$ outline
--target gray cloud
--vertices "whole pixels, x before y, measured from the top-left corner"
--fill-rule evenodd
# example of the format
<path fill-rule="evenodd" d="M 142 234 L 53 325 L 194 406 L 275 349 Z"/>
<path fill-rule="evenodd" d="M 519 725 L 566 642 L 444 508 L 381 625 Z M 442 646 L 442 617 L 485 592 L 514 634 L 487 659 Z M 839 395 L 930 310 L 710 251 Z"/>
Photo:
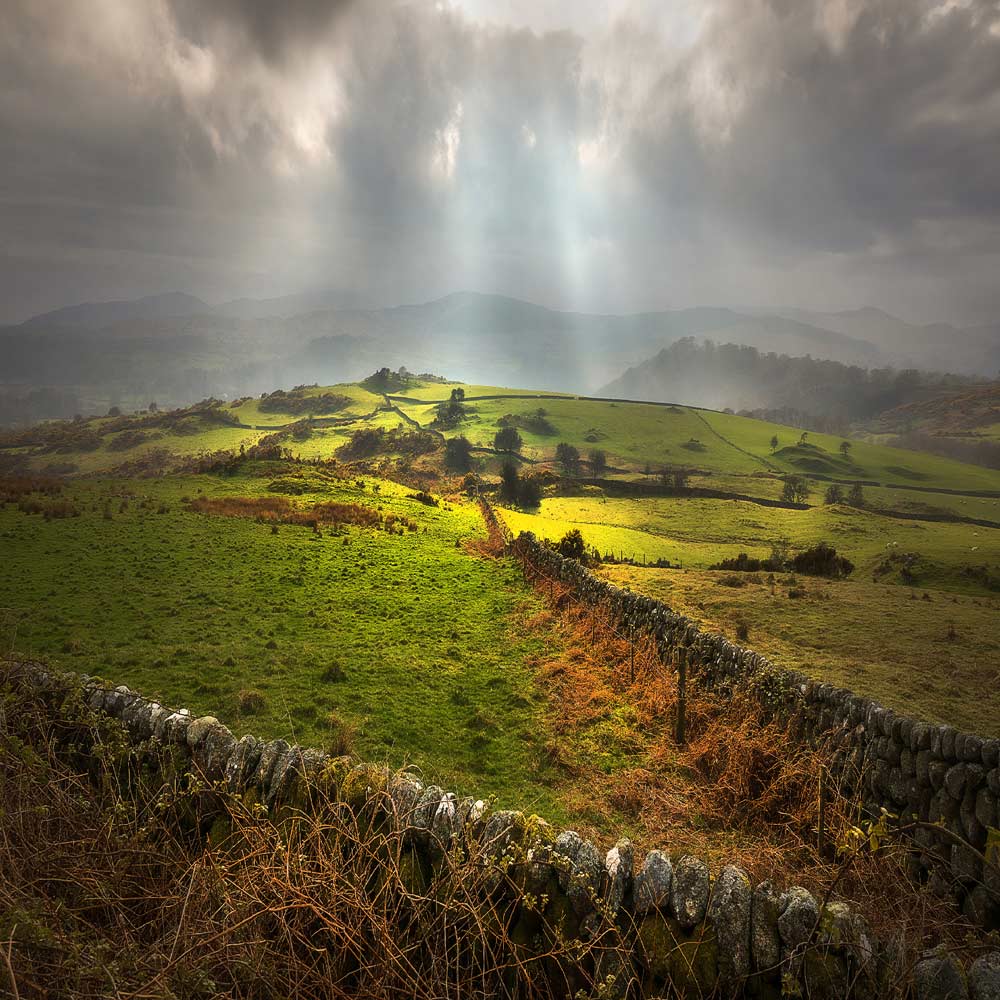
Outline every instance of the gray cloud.
<path fill-rule="evenodd" d="M 334 286 L 358 301 L 395 303 L 474 286 L 570 307 L 616 310 L 716 302 L 850 308 L 870 301 L 918 319 L 995 317 L 1000 243 L 1000 14 L 995 3 L 718 0 L 672 5 L 669 20 L 653 4 L 621 3 L 602 21 L 602 5 L 588 5 L 579 35 L 550 9 L 528 25 L 488 18 L 480 0 L 460 4 L 229 0 L 208 4 L 185 0 L 13 0 L 0 7 L 0 122 L 9 152 L 0 163 L 0 318 L 9 320 L 74 300 L 145 294 L 179 287 L 213 299 Z"/>

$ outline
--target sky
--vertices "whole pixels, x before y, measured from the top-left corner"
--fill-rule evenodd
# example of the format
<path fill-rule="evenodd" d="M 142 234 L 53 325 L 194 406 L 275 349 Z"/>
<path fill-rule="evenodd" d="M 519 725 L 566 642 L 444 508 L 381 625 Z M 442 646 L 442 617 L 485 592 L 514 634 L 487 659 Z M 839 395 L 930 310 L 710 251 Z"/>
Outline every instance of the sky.
<path fill-rule="evenodd" d="M 0 323 L 61 305 L 182 290 L 213 301 L 330 289 L 343 305 L 394 305 L 467 289 L 517 296 L 558 308 L 617 313 L 712 304 L 838 310 L 874 304 L 914 321 L 998 322 L 1000 300 L 1000 3 L 990 0 L 573 0 L 283 0 L 3 0 L 0 14 Z"/>

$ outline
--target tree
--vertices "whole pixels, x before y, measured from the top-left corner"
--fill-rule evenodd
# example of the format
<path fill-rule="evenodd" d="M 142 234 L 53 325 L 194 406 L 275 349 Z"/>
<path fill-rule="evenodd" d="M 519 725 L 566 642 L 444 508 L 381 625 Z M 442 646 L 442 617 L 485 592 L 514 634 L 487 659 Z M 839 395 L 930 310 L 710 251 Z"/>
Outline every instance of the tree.
<path fill-rule="evenodd" d="M 500 494 L 502 499 L 512 502 L 516 502 L 519 494 L 520 479 L 517 466 L 512 460 L 508 459 L 503 462 L 501 469 L 501 477 Z"/>
<path fill-rule="evenodd" d="M 806 444 L 808 435 L 808 431 L 802 431 L 798 444 L 801 446 Z"/>
<path fill-rule="evenodd" d="M 111 406 L 109 410 L 107 415 L 110 417 L 117 417 L 121 416 L 121 410 L 119 406 Z"/>
<path fill-rule="evenodd" d="M 511 453 L 519 452 L 522 446 L 522 439 L 516 428 L 508 426 L 498 430 L 493 439 L 493 445 L 496 450 Z"/>
<path fill-rule="evenodd" d="M 471 466 L 471 444 L 464 435 L 447 440 L 445 447 L 445 464 L 448 469 L 458 472 L 468 472 Z"/>
<path fill-rule="evenodd" d="M 159 409 L 158 404 L 154 401 L 149 402 L 148 409 L 150 413 L 156 413 Z"/>
<path fill-rule="evenodd" d="M 827 505 L 835 504 L 839 504 L 843 502 L 844 498 L 843 490 L 839 484 L 832 484 L 826 489 L 824 500 Z"/>
<path fill-rule="evenodd" d="M 771 437 L 770 442 L 771 451 L 774 452 L 777 448 L 779 444 L 779 439 L 776 434 Z"/>
<path fill-rule="evenodd" d="M 808 498 L 810 491 L 807 480 L 803 477 L 799 476 L 789 476 L 784 483 L 782 495 L 783 500 L 790 502 L 803 503 Z"/>
<path fill-rule="evenodd" d="M 689 474 L 687 470 L 682 469 L 678 469 L 673 472 L 673 484 L 675 488 L 682 489 L 687 487 L 688 478 Z"/>
<path fill-rule="evenodd" d="M 517 500 L 520 506 L 527 508 L 535 508 L 539 506 L 543 495 L 543 488 L 541 483 L 536 477 L 525 477 L 520 480 L 520 484 L 517 493 Z"/>
<path fill-rule="evenodd" d="M 589 453 L 589 462 L 591 469 L 593 479 L 599 478 L 607 469 L 607 459 L 606 454 L 603 450 L 595 449 Z"/>
<path fill-rule="evenodd" d="M 567 532 L 557 544 L 556 549 L 560 554 L 567 558 L 577 559 L 581 561 L 585 558 L 586 544 L 579 528 L 574 528 Z"/>
<path fill-rule="evenodd" d="M 556 446 L 555 453 L 555 457 L 556 461 L 561 467 L 565 475 L 570 476 L 579 474 L 580 462 L 580 454 L 578 449 L 574 446 L 565 442 L 561 442 Z"/>
<path fill-rule="evenodd" d="M 850 506 L 858 508 L 863 508 L 867 505 L 861 482 L 857 482 L 853 484 L 847 498 L 847 502 Z"/>
<path fill-rule="evenodd" d="M 848 459 L 852 445 L 850 441 L 842 440 L 839 446 L 839 450 L 845 460 Z"/>
<path fill-rule="evenodd" d="M 465 397 L 465 388 L 457 387 L 452 389 L 450 396 L 451 402 L 456 403 L 460 403 L 464 401 Z"/>

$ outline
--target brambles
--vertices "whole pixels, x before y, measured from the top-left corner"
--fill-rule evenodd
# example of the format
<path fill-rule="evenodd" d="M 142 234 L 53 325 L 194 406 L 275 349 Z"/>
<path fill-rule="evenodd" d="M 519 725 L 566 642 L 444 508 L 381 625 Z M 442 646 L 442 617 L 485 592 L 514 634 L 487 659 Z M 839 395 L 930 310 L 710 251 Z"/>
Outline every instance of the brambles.
<path fill-rule="evenodd" d="M 821 542 L 816 545 L 802 552 L 797 553 L 791 560 L 791 566 L 795 571 L 809 575 L 822 576 L 834 579 L 849 576 L 854 569 L 854 565 L 848 558 L 838 555 L 834 547 L 825 542 Z"/>
<path fill-rule="evenodd" d="M 713 566 L 709 569 L 734 571 L 742 573 L 752 573 L 765 572 L 776 573 L 789 569 L 808 575 L 824 576 L 833 579 L 849 576 L 854 568 L 853 563 L 845 557 L 838 555 L 835 548 L 826 542 L 821 542 L 790 557 L 787 553 L 787 545 L 773 547 L 770 557 L 763 559 L 750 557 L 744 552 L 739 553 L 737 557 L 723 560 Z M 729 584 L 737 586 L 742 584 Z"/>

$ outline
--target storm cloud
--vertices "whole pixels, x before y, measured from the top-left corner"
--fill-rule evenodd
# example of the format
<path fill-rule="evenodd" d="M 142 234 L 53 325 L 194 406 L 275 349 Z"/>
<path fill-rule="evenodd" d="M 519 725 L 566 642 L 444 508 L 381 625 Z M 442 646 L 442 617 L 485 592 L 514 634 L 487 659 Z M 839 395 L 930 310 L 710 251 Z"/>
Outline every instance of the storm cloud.
<path fill-rule="evenodd" d="M 213 300 L 332 288 L 345 304 L 396 304 L 467 288 L 517 295 L 558 307 L 615 311 L 714 303 L 849 308 L 872 303 L 924 321 L 996 319 L 1000 301 L 1000 6 L 992 2 L 713 0 L 672 4 L 562 4 L 221 0 L 8 0 L 0 9 L 0 320 L 9 322 L 65 303 L 183 289 Z"/>

